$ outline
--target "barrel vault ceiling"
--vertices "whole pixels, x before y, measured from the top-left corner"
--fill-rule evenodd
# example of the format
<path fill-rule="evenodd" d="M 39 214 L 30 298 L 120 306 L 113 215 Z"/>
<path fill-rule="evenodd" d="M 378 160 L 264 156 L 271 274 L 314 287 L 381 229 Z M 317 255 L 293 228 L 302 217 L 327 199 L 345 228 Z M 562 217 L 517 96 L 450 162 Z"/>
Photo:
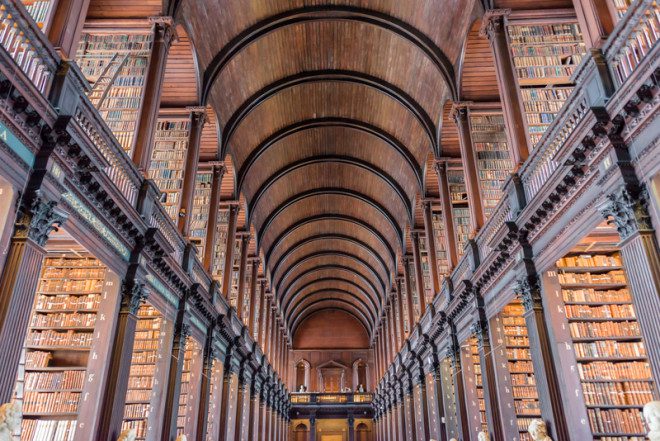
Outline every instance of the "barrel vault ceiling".
<path fill-rule="evenodd" d="M 218 134 L 218 158 L 232 163 L 234 198 L 245 200 L 245 220 L 251 224 L 271 282 L 291 335 L 307 316 L 326 309 L 340 309 L 356 317 L 372 335 L 395 276 L 400 272 L 402 255 L 406 254 L 406 232 L 414 227 L 415 209 L 423 192 L 432 155 L 442 155 L 441 134 L 445 100 L 458 98 L 457 74 L 464 43 L 475 16 L 475 0 L 362 0 L 358 1 L 260 0 L 179 0 L 177 14 L 194 49 L 199 77 L 199 101 L 212 107 Z"/>

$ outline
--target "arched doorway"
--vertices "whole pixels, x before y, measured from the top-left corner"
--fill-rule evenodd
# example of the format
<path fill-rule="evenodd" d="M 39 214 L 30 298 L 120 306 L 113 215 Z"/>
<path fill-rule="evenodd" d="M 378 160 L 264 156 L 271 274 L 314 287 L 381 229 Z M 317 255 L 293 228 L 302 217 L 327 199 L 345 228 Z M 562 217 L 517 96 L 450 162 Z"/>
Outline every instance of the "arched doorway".
<path fill-rule="evenodd" d="M 355 440 L 358 441 L 370 441 L 369 437 L 370 433 L 369 429 L 365 423 L 359 423 L 355 429 Z"/>
<path fill-rule="evenodd" d="M 310 369 L 310 364 L 306 360 L 302 359 L 296 364 L 295 389 L 296 392 L 305 392 L 309 391 Z"/>
<path fill-rule="evenodd" d="M 294 441 L 308 441 L 309 438 L 308 433 L 309 432 L 306 425 L 302 423 L 300 423 L 295 427 L 294 432 Z"/>
<path fill-rule="evenodd" d="M 357 359 L 353 364 L 353 390 L 358 392 L 361 385 L 364 392 L 367 392 L 369 387 L 368 382 L 368 366 L 366 362 L 361 359 Z"/>

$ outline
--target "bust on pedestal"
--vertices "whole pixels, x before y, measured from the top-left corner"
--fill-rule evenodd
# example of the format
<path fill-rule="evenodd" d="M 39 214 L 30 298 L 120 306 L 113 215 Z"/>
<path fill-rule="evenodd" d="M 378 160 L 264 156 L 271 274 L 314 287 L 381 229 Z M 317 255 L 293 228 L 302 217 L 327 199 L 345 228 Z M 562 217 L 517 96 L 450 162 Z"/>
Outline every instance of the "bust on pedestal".
<path fill-rule="evenodd" d="M 534 441 L 553 441 L 548 435 L 548 431 L 546 423 L 540 419 L 534 419 L 530 424 L 528 428 L 528 432 Z"/>
<path fill-rule="evenodd" d="M 644 419 L 649 430 L 648 437 L 650 441 L 660 441 L 660 401 L 653 401 L 646 404 L 643 409 L 643 413 Z"/>
<path fill-rule="evenodd" d="M 18 432 L 21 424 L 22 412 L 20 404 L 14 402 L 10 403 L 6 403 L 0 406 L 0 441 L 13 441 L 13 434 Z"/>

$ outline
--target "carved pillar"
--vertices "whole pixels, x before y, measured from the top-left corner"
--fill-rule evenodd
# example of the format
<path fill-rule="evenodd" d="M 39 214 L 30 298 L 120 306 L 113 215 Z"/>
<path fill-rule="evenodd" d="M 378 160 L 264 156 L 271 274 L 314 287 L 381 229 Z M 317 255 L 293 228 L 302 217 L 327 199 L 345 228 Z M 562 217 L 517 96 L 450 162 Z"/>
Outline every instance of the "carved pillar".
<path fill-rule="evenodd" d="M 213 363 L 215 356 L 213 347 L 214 341 L 215 323 L 208 328 L 207 333 L 203 356 L 203 367 L 200 390 L 200 404 L 198 408 L 197 424 L 196 441 L 207 441 L 207 429 L 208 423 L 211 392 L 211 381 L 213 377 Z"/>
<path fill-rule="evenodd" d="M 256 372 L 255 377 L 252 382 L 250 389 L 250 398 L 248 424 L 247 439 L 248 441 L 256 439 L 259 432 L 259 410 L 260 406 L 259 399 L 259 394 L 256 388 Z"/>
<path fill-rule="evenodd" d="M 241 253 L 238 276 L 239 280 L 238 286 L 237 307 L 236 309 L 239 320 L 245 320 L 245 311 L 244 307 L 245 299 L 245 273 L 247 265 L 248 255 L 247 257 L 249 244 L 251 238 L 249 233 L 244 233 L 241 237 L 240 251 Z"/>
<path fill-rule="evenodd" d="M 390 298 L 388 320 L 389 337 L 391 345 L 391 356 L 393 360 L 398 352 L 398 347 L 396 335 L 396 311 L 393 298 L 391 295 Z"/>
<path fill-rule="evenodd" d="M 204 268 L 211 274 L 213 270 L 215 251 L 215 245 L 217 238 L 218 207 L 219 205 L 222 179 L 227 168 L 223 165 L 214 165 L 211 187 L 211 193 L 208 219 L 203 261 Z"/>
<path fill-rule="evenodd" d="M 596 48 L 600 48 L 614 28 L 617 16 L 615 9 L 610 1 L 606 0 L 592 0 L 588 1 L 580 0 L 573 0 L 573 4 L 578 20 L 583 39 L 587 49 Z"/>
<path fill-rule="evenodd" d="M 660 284 L 660 250 L 648 210 L 648 194 L 645 188 L 630 185 L 607 196 L 605 203 L 600 207 L 601 213 L 615 225 L 621 239 L 620 245 L 622 258 L 625 268 L 631 294 L 637 315 L 654 379 L 660 382 L 660 345 L 654 343 L 660 341 L 660 326 L 657 321 L 660 316 L 660 304 L 659 300 Z"/>
<path fill-rule="evenodd" d="M 256 323 L 256 315 L 258 308 L 257 285 L 263 286 L 262 284 L 258 279 L 258 273 L 260 261 L 259 257 L 251 257 L 251 267 L 249 301 L 248 328 L 250 337 L 256 341 L 254 334 L 258 328 L 258 323 Z"/>
<path fill-rule="evenodd" d="M 226 247 L 225 252 L 225 259 L 223 273 L 222 293 L 225 299 L 229 300 L 229 298 L 231 291 L 231 278 L 233 271 L 233 264 L 237 223 L 239 208 L 238 204 L 232 204 L 229 208 L 228 230 Z"/>
<path fill-rule="evenodd" d="M 515 169 L 527 159 L 531 150 L 525 128 L 524 111 L 517 85 L 517 80 L 506 36 L 505 18 L 511 11 L 507 9 L 488 10 L 484 16 L 480 33 L 482 37 L 488 37 L 494 55 L 499 94 L 501 99 L 510 154 Z"/>
<path fill-rule="evenodd" d="M 458 423 L 458 428 L 460 435 L 460 439 L 468 440 L 470 432 L 467 409 L 465 399 L 466 395 L 465 390 L 464 378 L 462 374 L 462 369 L 460 353 L 460 344 L 459 344 L 455 325 L 449 322 L 450 332 L 450 341 L 447 355 L 451 361 L 454 378 L 454 396 L 456 407 L 456 416 Z"/>
<path fill-rule="evenodd" d="M 148 296 L 141 283 L 135 281 L 134 277 L 135 265 L 128 272 L 133 272 L 122 285 L 122 291 L 121 304 L 114 331 L 108 362 L 108 376 L 100 398 L 99 415 L 99 424 L 95 439 L 99 441 L 115 441 L 120 433 L 122 424 L 132 356 L 137 319 L 136 315 L 141 304 Z"/>
<path fill-rule="evenodd" d="M 433 298 L 440 292 L 440 276 L 438 272 L 437 257 L 436 251 L 435 236 L 433 231 L 432 212 L 432 208 L 431 203 L 427 201 L 422 203 L 425 233 L 427 246 L 427 257 L 430 268 L 431 287 L 433 291 Z"/>
<path fill-rule="evenodd" d="M 265 294 L 266 288 L 265 286 L 266 282 L 265 278 L 258 277 L 257 280 L 259 286 L 258 290 L 259 306 L 260 310 L 259 314 L 259 318 L 260 319 L 256 320 L 256 307 L 253 314 L 254 320 L 252 324 L 251 334 L 253 333 L 257 335 L 252 337 L 259 343 L 263 343 L 262 334 L 263 325 L 265 320 L 264 314 L 263 314 L 265 302 Z M 258 272 L 258 262 L 256 271 Z"/>
<path fill-rule="evenodd" d="M 396 301 L 398 309 L 398 319 L 399 333 L 400 339 L 402 343 L 406 340 L 405 329 L 404 321 L 405 321 L 403 305 L 402 287 L 401 286 L 402 282 L 401 277 L 397 277 L 395 281 L 396 291 L 395 293 L 396 297 Z"/>
<path fill-rule="evenodd" d="M 86 18 L 90 0 L 58 0 L 55 4 L 55 9 L 52 20 L 45 32 L 47 33 L 48 38 L 63 59 L 68 60 L 75 59 L 76 53 L 80 39 L 81 32 Z"/>
<path fill-rule="evenodd" d="M 220 413 L 220 417 L 218 425 L 219 429 L 219 433 L 217 439 L 219 441 L 234 441 L 233 432 L 233 427 L 230 427 L 235 415 L 236 408 L 235 395 L 237 374 L 232 370 L 236 368 L 232 365 L 233 350 L 233 346 L 229 346 L 225 355 L 223 374 L 223 382 L 220 403 L 221 408 Z"/>
<path fill-rule="evenodd" d="M 271 316 L 270 295 L 267 293 L 264 298 L 264 306 L 263 310 L 262 319 L 264 324 L 263 329 L 263 334 L 262 347 L 264 355 L 268 360 L 269 356 L 268 349 L 270 338 Z"/>
<path fill-rule="evenodd" d="M 180 392 L 181 388 L 181 378 L 185 356 L 186 341 L 190 333 L 190 326 L 185 322 L 186 310 L 186 306 L 188 295 L 186 294 L 179 302 L 179 306 L 174 325 L 173 341 L 168 374 L 165 398 L 162 439 L 169 440 L 176 437 L 177 431 L 177 422 Z"/>
<path fill-rule="evenodd" d="M 495 366 L 494 366 L 487 318 L 484 309 L 483 299 L 479 293 L 476 293 L 477 311 L 478 316 L 476 321 L 472 327 L 472 331 L 477 338 L 481 369 L 483 392 L 488 426 L 492 438 L 497 440 L 504 439 L 501 416 L 497 394 Z"/>
<path fill-rule="evenodd" d="M 403 392 L 402 390 L 405 419 L 405 431 L 408 440 L 415 440 L 419 439 L 417 435 L 417 426 L 415 416 L 413 401 L 413 391 L 411 379 L 406 379 L 402 386 L 404 390 Z"/>
<path fill-rule="evenodd" d="M 518 280 L 515 290 L 522 301 L 525 311 L 524 315 L 528 333 L 530 351 L 534 369 L 534 375 L 540 403 L 542 418 L 547 423 L 550 435 L 558 441 L 569 440 L 569 428 L 565 417 L 564 408 L 565 401 L 561 393 L 561 380 L 558 374 L 552 348 L 550 337 L 544 316 L 543 297 L 541 291 L 537 274 L 533 273 Z M 548 297 L 554 294 L 547 292 Z"/>
<path fill-rule="evenodd" d="M 266 423 L 266 402 L 268 393 L 267 390 L 267 385 L 262 384 L 262 389 L 259 398 L 259 405 L 258 426 L 257 431 L 258 435 L 257 439 L 265 439 Z"/>
<path fill-rule="evenodd" d="M 412 232 L 411 235 L 413 251 L 413 255 L 415 272 L 415 280 L 418 294 L 419 298 L 420 308 L 420 318 L 424 316 L 426 309 L 427 299 L 426 299 L 423 276 L 423 272 L 421 264 L 421 258 L 419 246 L 419 234 L 415 232 Z"/>
<path fill-rule="evenodd" d="M 234 423 L 235 424 L 234 437 L 236 441 L 242 440 L 245 435 L 244 431 L 248 429 L 245 423 L 245 411 L 246 397 L 249 403 L 249 386 L 246 382 L 245 373 L 245 367 L 242 367 L 238 379 L 236 409 L 236 415 Z"/>
<path fill-rule="evenodd" d="M 19 362 L 25 338 L 45 253 L 43 248 L 51 231 L 64 222 L 65 217 L 56 208 L 56 201 L 44 201 L 40 195 L 36 194 L 29 203 L 25 200 L 21 203 L 14 227 L 13 233 L 0 279 L 0 348 L 3 360 L 0 364 L 0 402 L 5 403 L 11 401 Z"/>
<path fill-rule="evenodd" d="M 442 388 L 441 369 L 439 363 L 435 363 L 432 371 L 427 376 L 427 397 L 430 404 L 428 407 L 429 431 L 430 431 L 429 437 L 443 441 L 447 441 L 446 424 L 444 420 L 444 402 Z"/>
<path fill-rule="evenodd" d="M 313 414 L 313 416 L 311 416 L 309 421 L 310 423 L 310 433 L 309 440 L 312 441 L 316 441 L 316 418 Z"/>
<path fill-rule="evenodd" d="M 465 102 L 458 102 L 453 104 L 451 115 L 455 121 L 459 132 L 461 157 L 464 172 L 466 188 L 468 194 L 472 233 L 471 238 L 482 228 L 485 219 L 478 178 L 478 168 L 472 141 L 469 120 L 469 114 L 468 109 L 469 103 Z"/>
<path fill-rule="evenodd" d="M 447 178 L 447 164 L 443 161 L 436 161 L 434 165 L 438 181 L 442 214 L 442 218 L 444 230 L 448 264 L 450 272 L 455 267 L 458 262 L 458 256 L 457 241 L 455 233 L 454 223 L 449 186 Z"/>
<path fill-rule="evenodd" d="M 154 28 L 153 42 L 143 90 L 143 98 L 138 117 L 133 152 L 133 162 L 145 175 L 149 169 L 152 155 L 154 133 L 159 111 L 162 92 L 162 86 L 169 49 L 176 36 L 174 29 L 172 17 L 163 16 L 150 18 Z"/>
<path fill-rule="evenodd" d="M 386 361 L 386 365 L 385 369 L 387 370 L 387 366 L 391 362 L 392 358 L 392 352 L 390 334 L 388 319 L 389 311 L 388 305 L 386 304 L 383 317 L 384 343 Z"/>
<path fill-rule="evenodd" d="M 194 201 L 194 194 L 199 161 L 199 150 L 203 127 L 206 121 L 206 107 L 189 107 L 191 121 L 188 144 L 183 173 L 183 181 L 181 195 L 181 202 L 178 221 L 178 228 L 184 237 L 188 237 L 190 233 L 191 218 Z"/>
<path fill-rule="evenodd" d="M 419 423 L 417 436 L 421 439 L 429 439 L 429 427 L 427 403 L 426 385 L 423 375 L 423 368 L 420 361 L 418 361 L 420 373 L 417 379 L 416 377 L 417 384 L 413 386 L 413 402 L 415 418 Z"/>
<path fill-rule="evenodd" d="M 411 332 L 415 324 L 415 315 L 412 291 L 411 276 L 410 278 L 409 269 L 411 256 L 403 256 L 404 276 L 404 282 L 406 285 L 406 296 L 408 315 L 409 328 L 409 332 Z"/>

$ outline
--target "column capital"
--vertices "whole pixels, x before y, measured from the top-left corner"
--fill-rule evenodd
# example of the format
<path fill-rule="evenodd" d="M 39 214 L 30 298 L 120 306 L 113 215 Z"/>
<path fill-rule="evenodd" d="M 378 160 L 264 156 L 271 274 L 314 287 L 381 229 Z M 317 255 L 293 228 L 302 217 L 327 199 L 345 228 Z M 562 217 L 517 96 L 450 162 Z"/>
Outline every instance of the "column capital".
<path fill-rule="evenodd" d="M 185 109 L 190 113 L 192 121 L 192 126 L 196 126 L 203 127 L 207 120 L 207 116 L 206 107 L 202 106 L 189 106 Z"/>
<path fill-rule="evenodd" d="M 57 202 L 53 201 L 46 201 L 41 195 L 38 190 L 29 205 L 22 203 L 15 225 L 15 237 L 20 238 L 29 238 L 40 246 L 44 246 L 51 232 L 56 230 L 66 221 L 66 213 L 57 210 Z"/>
<path fill-rule="evenodd" d="M 525 312 L 528 312 L 535 309 L 542 309 L 542 300 L 541 291 L 538 278 L 536 274 L 528 276 L 524 276 L 518 279 L 514 288 L 514 292 L 519 296 L 522 302 Z"/>
<path fill-rule="evenodd" d="M 126 280 L 122 283 L 121 292 L 121 308 L 129 312 L 134 315 L 137 314 L 138 310 L 141 305 L 148 297 L 148 293 L 144 288 L 144 284 L 140 282 L 130 279 L 131 280 Z"/>
<path fill-rule="evenodd" d="M 485 12 L 483 17 L 482 22 L 479 33 L 480 37 L 486 37 L 490 38 L 495 32 L 502 31 L 504 28 L 504 18 L 511 13 L 511 9 L 490 9 Z"/>
<path fill-rule="evenodd" d="M 620 236 L 622 241 L 630 237 L 639 232 L 649 232 L 653 229 L 648 209 L 649 198 L 647 189 L 644 186 L 635 188 L 624 187 L 613 193 L 609 194 L 599 208 L 602 215 L 607 219 L 612 218 L 608 221 L 614 224 Z"/>
<path fill-rule="evenodd" d="M 173 17 L 169 16 L 152 16 L 148 18 L 150 23 L 154 26 L 155 32 L 155 36 L 154 40 L 165 44 L 168 49 L 171 45 L 177 38 Z"/>
<path fill-rule="evenodd" d="M 452 119 L 457 123 L 461 120 L 462 121 L 467 121 L 468 110 L 472 102 L 468 101 L 459 101 L 457 102 L 453 102 L 452 105 L 449 116 Z"/>
<path fill-rule="evenodd" d="M 443 176 L 446 174 L 447 170 L 447 162 L 444 160 L 435 159 L 433 165 L 434 169 L 439 176 Z"/>

